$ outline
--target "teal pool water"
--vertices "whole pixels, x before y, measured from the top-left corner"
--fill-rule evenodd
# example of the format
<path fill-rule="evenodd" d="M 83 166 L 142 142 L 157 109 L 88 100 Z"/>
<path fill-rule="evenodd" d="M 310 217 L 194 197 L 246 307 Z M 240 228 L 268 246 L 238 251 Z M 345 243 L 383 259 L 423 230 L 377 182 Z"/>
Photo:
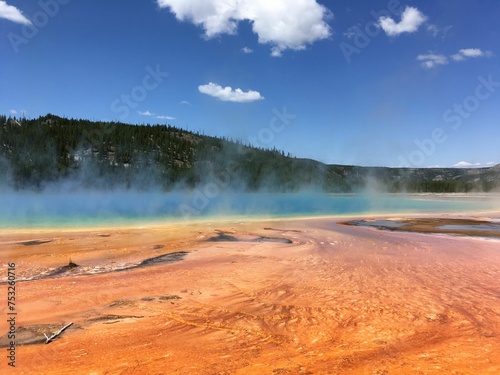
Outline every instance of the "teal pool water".
<path fill-rule="evenodd" d="M 357 215 L 374 213 L 449 213 L 481 211 L 500 211 L 500 200 L 498 196 L 430 195 L 338 195 L 311 193 L 289 194 L 249 193 L 214 194 L 186 193 L 134 192 L 125 191 L 119 192 L 45 193 L 0 193 L 0 229 L 23 228 L 72 227 L 114 226 L 127 225 L 140 225 L 151 222 L 176 221 L 185 221 L 216 217 L 264 216 L 269 217 L 291 217 L 321 215 Z"/>

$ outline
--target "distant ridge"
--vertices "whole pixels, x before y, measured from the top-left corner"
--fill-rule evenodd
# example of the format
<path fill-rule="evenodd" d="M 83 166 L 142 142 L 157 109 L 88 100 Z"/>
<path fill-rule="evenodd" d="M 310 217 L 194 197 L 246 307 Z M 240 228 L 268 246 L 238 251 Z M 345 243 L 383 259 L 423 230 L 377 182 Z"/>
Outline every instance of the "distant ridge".
<path fill-rule="evenodd" d="M 256 191 L 293 192 L 305 189 L 338 193 L 349 193 L 372 189 L 383 192 L 487 192 L 500 190 L 500 164 L 487 168 L 401 168 L 328 165 L 314 160 L 292 157 L 279 150 L 258 148 L 230 139 L 213 137 L 165 125 L 131 125 L 115 122 L 100 122 L 77 119 L 69 119 L 49 114 L 36 119 L 14 118 L 0 115 L 0 185 L 7 188 L 38 190 L 63 184 L 67 189 L 116 189 L 120 188 L 146 190 L 159 189 L 166 191 L 177 189 L 191 189 L 208 186 L 237 191 Z"/>

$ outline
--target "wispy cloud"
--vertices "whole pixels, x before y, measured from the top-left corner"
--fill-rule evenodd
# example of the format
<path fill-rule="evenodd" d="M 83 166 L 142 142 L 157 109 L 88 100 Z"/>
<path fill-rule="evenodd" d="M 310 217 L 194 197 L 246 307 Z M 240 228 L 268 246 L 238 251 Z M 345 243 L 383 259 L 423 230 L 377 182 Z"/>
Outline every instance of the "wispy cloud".
<path fill-rule="evenodd" d="M 359 34 L 359 24 L 358 24 L 348 28 L 343 34 L 345 38 L 349 39 L 353 39 L 355 36 Z"/>
<path fill-rule="evenodd" d="M 482 51 L 481 49 L 475 48 L 466 48 L 468 49 L 463 49 L 459 50 L 456 54 L 452 55 L 451 58 L 456 61 L 461 61 L 465 60 L 469 58 L 488 57 L 492 56 L 492 52 L 490 51 Z"/>
<path fill-rule="evenodd" d="M 6 19 L 10 21 L 27 25 L 30 25 L 32 22 L 26 17 L 25 17 L 19 9 L 13 6 L 7 4 L 6 1 L 0 1 L 0 18 Z"/>
<path fill-rule="evenodd" d="M 330 28 L 326 21 L 331 17 L 331 13 L 325 6 L 318 4 L 316 0 L 306 0 L 294 1 L 280 0 L 266 1 L 243 0 L 156 0 L 160 8 L 167 8 L 181 21 L 188 21 L 203 28 L 206 38 L 212 38 L 222 34 L 236 34 L 240 22 L 246 20 L 251 22 L 253 31 L 258 37 L 259 43 L 271 45 L 272 56 L 281 56 L 282 52 L 288 49 L 295 50 L 303 50 L 308 45 L 322 39 L 328 38 L 331 34 Z"/>
<path fill-rule="evenodd" d="M 191 103 L 190 102 L 186 100 L 182 100 L 180 103 L 180 104 L 185 105 L 191 105 Z"/>
<path fill-rule="evenodd" d="M 247 47 L 243 47 L 241 50 L 243 53 L 248 54 L 252 53 L 254 51 L 251 48 Z"/>
<path fill-rule="evenodd" d="M 433 24 L 431 24 L 427 26 L 427 30 L 435 37 L 437 36 L 439 32 L 439 28 L 435 25 Z"/>
<path fill-rule="evenodd" d="M 401 16 L 401 21 L 397 23 L 391 17 L 385 16 L 379 18 L 379 23 L 380 27 L 384 30 L 387 35 L 392 36 L 397 36 L 403 33 L 412 33 L 417 31 L 420 25 L 426 21 L 427 17 L 420 12 L 417 8 L 407 6 L 403 12 Z"/>
<path fill-rule="evenodd" d="M 448 33 L 452 28 L 454 26 L 449 25 L 444 27 L 440 27 L 434 24 L 430 24 L 428 25 L 427 26 L 427 31 L 434 37 L 441 37 L 441 39 L 445 39 L 447 37 Z"/>
<path fill-rule="evenodd" d="M 244 103 L 251 102 L 259 100 L 263 100 L 264 98 L 259 92 L 250 90 L 245 92 L 239 88 L 234 89 L 229 86 L 224 87 L 212 82 L 207 83 L 209 84 L 201 85 L 198 88 L 199 92 L 209 95 L 223 101 L 229 101 L 233 102 Z"/>
<path fill-rule="evenodd" d="M 150 112 L 149 110 L 143 111 L 145 112 L 138 111 L 139 114 L 145 116 L 149 116 L 158 119 L 170 120 L 174 120 L 176 118 L 169 116 L 164 115 L 160 115 Z"/>
<path fill-rule="evenodd" d="M 9 114 L 14 116 L 19 115 L 22 117 L 26 117 L 28 115 L 28 111 L 24 109 L 16 110 L 18 109 L 10 109 L 9 112 Z"/>
<path fill-rule="evenodd" d="M 422 54 L 417 56 L 417 61 L 421 61 L 421 65 L 425 68 L 430 69 L 435 67 L 439 65 L 446 65 L 450 60 L 457 62 L 466 60 L 470 58 L 490 57 L 493 55 L 491 51 L 484 51 L 480 49 L 476 48 L 470 48 L 466 49 L 460 49 L 457 53 L 450 56 L 430 52 L 426 54 Z"/>
<path fill-rule="evenodd" d="M 448 58 L 444 55 L 440 54 L 428 53 L 428 54 L 417 55 L 417 60 L 420 61 L 422 66 L 428 69 L 432 68 L 438 65 L 444 65 L 448 64 Z"/>

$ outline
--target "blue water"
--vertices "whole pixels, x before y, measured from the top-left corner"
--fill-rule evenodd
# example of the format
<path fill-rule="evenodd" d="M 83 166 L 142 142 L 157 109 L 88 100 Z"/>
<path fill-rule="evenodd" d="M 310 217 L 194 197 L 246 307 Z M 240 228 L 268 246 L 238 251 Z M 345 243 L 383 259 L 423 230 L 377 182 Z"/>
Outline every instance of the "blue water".
<path fill-rule="evenodd" d="M 284 217 L 322 215 L 351 215 L 373 213 L 445 213 L 500 210 L 500 199 L 483 197 L 424 196 L 382 195 L 336 195 L 312 193 L 290 194 L 246 193 L 217 194 L 209 191 L 197 191 L 189 193 L 138 192 L 123 191 L 117 192 L 43 193 L 0 193 L 0 229 L 13 228 L 76 227 L 139 225 L 147 223 L 171 221 L 176 222 L 224 216 L 225 217 L 255 216 Z"/>

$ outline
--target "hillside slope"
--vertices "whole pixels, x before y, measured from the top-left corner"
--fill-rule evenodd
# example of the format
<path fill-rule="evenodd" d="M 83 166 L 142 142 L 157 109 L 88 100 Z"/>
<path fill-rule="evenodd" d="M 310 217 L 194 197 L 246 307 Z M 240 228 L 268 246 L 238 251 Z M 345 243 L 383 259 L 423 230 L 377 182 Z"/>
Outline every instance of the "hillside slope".
<path fill-rule="evenodd" d="M 4 187 L 19 189 L 41 189 L 56 184 L 65 183 L 70 188 L 85 188 L 106 189 L 123 188 L 172 190 L 177 189 L 187 189 L 212 182 L 229 189 L 249 191 L 263 190 L 284 192 L 305 189 L 342 193 L 355 192 L 366 188 L 390 192 L 454 192 L 491 191 L 500 188 L 500 165 L 490 168 L 398 168 L 327 165 L 317 161 L 286 156 L 284 152 L 274 149 L 255 148 L 236 141 L 203 135 L 164 125 L 131 125 L 112 122 L 107 123 L 63 118 L 49 114 L 33 120 L 0 117 L 0 184 Z"/>

